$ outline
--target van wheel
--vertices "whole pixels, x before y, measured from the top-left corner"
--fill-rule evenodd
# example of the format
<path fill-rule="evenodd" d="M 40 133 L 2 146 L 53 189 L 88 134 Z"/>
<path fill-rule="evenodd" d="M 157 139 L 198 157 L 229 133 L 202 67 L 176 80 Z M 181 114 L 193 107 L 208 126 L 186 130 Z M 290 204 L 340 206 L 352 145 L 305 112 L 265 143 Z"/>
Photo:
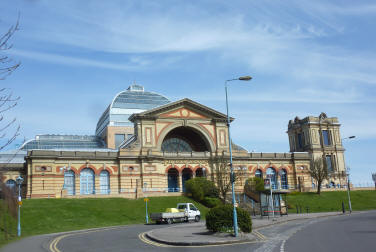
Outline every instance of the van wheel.
<path fill-rule="evenodd" d="M 200 220 L 200 216 L 196 215 L 198 216 L 195 216 L 195 222 L 199 222 Z"/>
<path fill-rule="evenodd" d="M 170 219 L 167 219 L 167 224 L 172 224 L 172 219 L 168 218 Z"/>

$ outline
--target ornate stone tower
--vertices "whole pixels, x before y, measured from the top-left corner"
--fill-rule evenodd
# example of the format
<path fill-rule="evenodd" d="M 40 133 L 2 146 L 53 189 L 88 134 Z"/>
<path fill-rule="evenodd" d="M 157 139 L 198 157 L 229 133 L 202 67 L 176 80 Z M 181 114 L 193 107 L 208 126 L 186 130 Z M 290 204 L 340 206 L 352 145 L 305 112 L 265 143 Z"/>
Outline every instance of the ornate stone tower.
<path fill-rule="evenodd" d="M 345 184 L 344 176 L 345 172 L 344 151 L 340 134 L 340 125 L 337 118 L 335 117 L 328 118 L 325 113 L 321 113 L 318 117 L 309 116 L 302 119 L 297 117 L 293 120 L 289 120 L 288 132 L 290 147 L 290 152 L 307 152 L 311 155 L 311 159 L 322 157 L 329 172 L 331 178 L 325 183 L 331 187 L 337 187 Z"/>

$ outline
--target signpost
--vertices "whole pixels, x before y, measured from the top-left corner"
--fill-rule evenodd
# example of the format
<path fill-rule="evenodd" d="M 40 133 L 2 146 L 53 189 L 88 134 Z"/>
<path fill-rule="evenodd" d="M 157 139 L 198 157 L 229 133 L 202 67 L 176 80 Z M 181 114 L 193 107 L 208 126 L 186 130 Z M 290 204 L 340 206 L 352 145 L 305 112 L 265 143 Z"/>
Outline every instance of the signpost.
<path fill-rule="evenodd" d="M 264 180 L 264 188 L 266 189 L 270 189 L 270 202 L 273 219 L 272 218 L 273 222 L 275 219 L 274 206 L 273 195 L 273 191 L 271 190 L 273 190 L 272 186 L 273 188 L 272 182 L 271 180 L 273 175 L 271 174 L 267 174 L 267 179 Z"/>
<path fill-rule="evenodd" d="M 20 213 L 20 209 L 22 205 L 21 190 L 21 186 L 24 180 L 21 176 L 20 176 L 16 178 L 16 182 L 18 186 L 18 217 L 17 234 L 19 238 L 21 235 L 21 230 Z"/>
<path fill-rule="evenodd" d="M 147 205 L 149 200 L 149 198 L 144 198 L 144 202 L 146 203 L 146 222 L 148 225 L 148 209 Z"/>

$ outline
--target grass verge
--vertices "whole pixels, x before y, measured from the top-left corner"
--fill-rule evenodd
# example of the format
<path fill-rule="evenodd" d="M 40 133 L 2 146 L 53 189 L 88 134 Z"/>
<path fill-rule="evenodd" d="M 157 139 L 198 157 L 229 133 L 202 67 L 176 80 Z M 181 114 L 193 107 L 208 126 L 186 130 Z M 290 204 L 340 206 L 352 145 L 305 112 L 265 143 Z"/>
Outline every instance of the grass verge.
<path fill-rule="evenodd" d="M 317 195 L 317 194 L 313 192 L 299 193 L 292 193 L 287 196 L 287 203 L 289 207 L 289 212 L 296 212 L 296 207 L 298 206 L 302 208 L 302 211 L 306 212 L 306 208 L 308 207 L 310 212 L 321 212 L 342 211 L 342 202 L 344 203 L 346 211 L 349 209 L 347 191 L 335 191 L 331 192 L 321 192 L 321 195 Z M 371 191 L 351 191 L 350 196 L 351 197 L 352 209 L 353 211 L 362 210 L 369 210 L 376 209 L 376 189 Z"/>

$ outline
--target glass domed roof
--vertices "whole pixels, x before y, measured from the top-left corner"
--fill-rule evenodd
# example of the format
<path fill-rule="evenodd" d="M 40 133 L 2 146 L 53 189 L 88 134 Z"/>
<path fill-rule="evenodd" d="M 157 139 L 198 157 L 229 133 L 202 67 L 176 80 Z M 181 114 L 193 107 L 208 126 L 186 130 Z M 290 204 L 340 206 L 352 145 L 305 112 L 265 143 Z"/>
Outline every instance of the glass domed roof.
<path fill-rule="evenodd" d="M 152 92 L 145 91 L 143 86 L 135 84 L 133 84 L 126 90 L 121 92 L 116 95 L 111 103 L 102 115 L 97 124 L 96 133 L 97 136 L 101 135 L 104 130 L 107 126 L 127 126 L 131 127 L 134 125 L 128 119 L 132 114 L 136 113 L 140 113 L 147 110 L 166 104 L 170 102 L 170 100 L 163 96 L 159 94 Z"/>

